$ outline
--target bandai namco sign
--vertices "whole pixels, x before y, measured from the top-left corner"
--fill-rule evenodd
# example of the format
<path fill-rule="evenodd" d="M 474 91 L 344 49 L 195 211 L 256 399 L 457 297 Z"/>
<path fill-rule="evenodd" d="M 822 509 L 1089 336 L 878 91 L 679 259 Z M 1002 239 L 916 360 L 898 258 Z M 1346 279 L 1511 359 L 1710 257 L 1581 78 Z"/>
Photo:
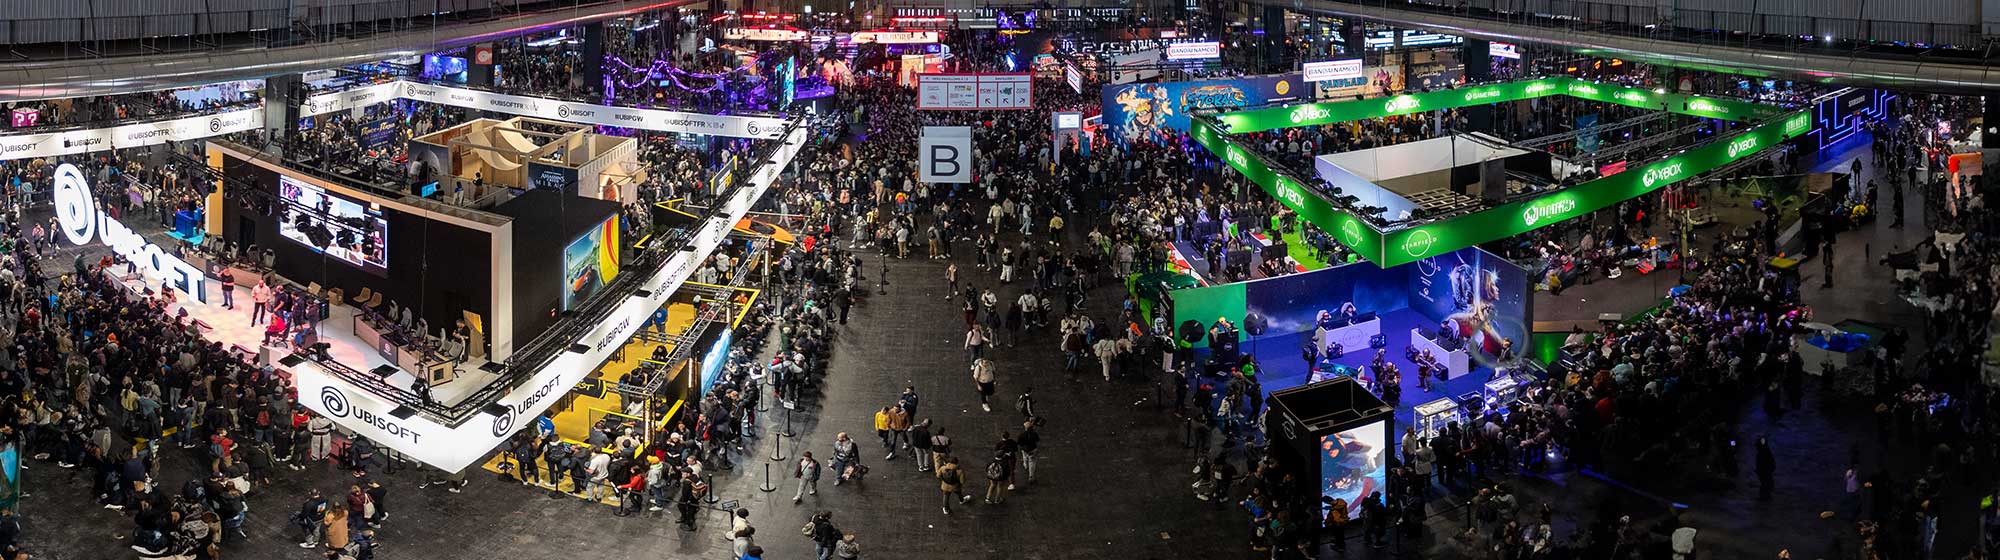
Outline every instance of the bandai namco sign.
<path fill-rule="evenodd" d="M 163 286 L 174 288 L 202 302 L 206 302 L 206 276 L 202 270 L 163 250 L 97 208 L 88 182 L 82 172 L 72 164 L 65 163 L 56 168 L 52 195 L 57 224 L 68 241 L 75 245 L 85 245 L 96 239 L 113 249 L 119 255 L 135 264 L 137 268 L 148 276 L 163 281 Z"/>

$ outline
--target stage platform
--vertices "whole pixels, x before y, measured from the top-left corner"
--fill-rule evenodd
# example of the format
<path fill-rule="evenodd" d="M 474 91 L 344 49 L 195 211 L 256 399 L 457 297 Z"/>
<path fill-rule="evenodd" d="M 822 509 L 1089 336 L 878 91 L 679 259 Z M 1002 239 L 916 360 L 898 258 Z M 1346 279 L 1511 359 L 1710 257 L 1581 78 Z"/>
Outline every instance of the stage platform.
<path fill-rule="evenodd" d="M 238 285 L 234 309 L 224 309 L 219 284 L 210 283 L 207 304 L 182 296 L 169 312 L 177 317 L 180 310 L 209 327 L 201 332 L 203 338 L 253 355 L 257 353 L 265 334 L 265 325 L 251 325 L 252 313 L 251 286 Z M 328 355 L 339 363 L 363 372 L 385 365 L 395 366 L 372 347 L 360 341 L 353 331 L 353 317 L 357 309 L 345 301 L 331 307 L 327 319 L 320 323 L 319 341 L 329 343 Z M 432 387 L 432 398 L 444 405 L 455 405 L 495 379 L 497 375 L 480 368 L 488 362 L 478 357 L 456 365 L 457 377 L 452 381 Z M 113 267 L 112 271 L 135 296 L 148 288 L 139 276 L 122 274 L 122 267 Z M 392 386 L 410 388 L 417 378 L 412 373 L 399 369 L 387 380 Z M 289 345 L 269 349 L 272 363 L 292 352 Z"/>
<path fill-rule="evenodd" d="M 1405 309 L 1380 315 L 1382 330 L 1387 336 L 1386 356 L 1402 373 L 1402 393 L 1398 403 L 1394 403 L 1398 438 L 1403 427 L 1415 425 L 1413 409 L 1416 405 L 1445 397 L 1480 392 L 1495 370 L 1475 359 L 1468 374 L 1446 381 L 1432 380 L 1431 391 L 1422 391 L 1415 376 L 1418 367 L 1404 357 L 1410 329 L 1419 327 L 1435 329 L 1437 324 L 1417 312 Z M 1240 351 L 1255 355 L 1261 367 L 1260 382 L 1266 393 L 1306 384 L 1311 373 L 1301 354 L 1302 346 L 1313 334 L 1309 331 L 1281 336 L 1269 336 L 1241 342 Z M 1369 348 L 1349 351 L 1334 363 L 1356 368 L 1364 366 L 1373 360 L 1374 350 Z"/>

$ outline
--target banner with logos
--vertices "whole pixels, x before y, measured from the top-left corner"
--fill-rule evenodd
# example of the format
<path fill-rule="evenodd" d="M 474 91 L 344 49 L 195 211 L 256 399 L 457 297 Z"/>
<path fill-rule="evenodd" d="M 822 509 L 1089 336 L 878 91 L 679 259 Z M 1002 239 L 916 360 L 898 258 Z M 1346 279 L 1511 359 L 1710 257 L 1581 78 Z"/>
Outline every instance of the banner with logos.
<path fill-rule="evenodd" d="M 1150 49 L 1115 56 L 1110 58 L 1111 79 L 1108 81 L 1113 84 L 1125 84 L 1160 77 L 1161 52 L 1157 49 Z"/>
<path fill-rule="evenodd" d="M 1157 139 L 1165 130 L 1187 131 L 1189 112 L 1200 109 L 1252 106 L 1295 99 L 1308 92 L 1300 75 L 1293 73 L 1276 75 L 1199 81 L 1114 85 L 1107 85 L 1102 90 L 1103 122 L 1114 136 L 1127 140 Z"/>
<path fill-rule="evenodd" d="M 577 123 L 666 132 L 749 138 L 775 138 L 782 132 L 785 122 L 784 118 L 707 114 L 608 106 L 538 97 L 513 95 L 399 80 L 346 91 L 312 96 L 300 108 L 304 117 L 357 108 L 398 98 L 464 108 Z"/>
<path fill-rule="evenodd" d="M 471 466 L 558 401 L 578 383 L 622 347 L 715 250 L 805 144 L 807 130 L 800 126 L 788 136 L 769 162 L 751 174 L 751 184 L 737 191 L 692 237 L 689 251 L 680 251 L 649 276 L 639 292 L 625 298 L 601 322 L 578 337 L 568 348 L 522 383 L 511 388 L 490 407 L 458 426 L 447 426 L 421 415 L 399 418 L 390 414 L 398 406 L 327 372 L 323 366 L 309 360 L 292 368 L 300 402 L 338 425 L 398 451 L 412 459 L 451 473 Z"/>
<path fill-rule="evenodd" d="M 256 129 L 263 125 L 264 108 L 256 107 L 210 115 L 197 116 L 165 121 L 124 125 L 116 127 L 31 134 L 0 136 L 0 160 L 28 159 L 157 145 L 172 141 L 189 141 Z"/>
<path fill-rule="evenodd" d="M 1364 77 L 1364 61 L 1360 59 L 1352 59 L 1303 63 L 1302 68 L 1305 81 L 1318 83 L 1330 81 Z"/>

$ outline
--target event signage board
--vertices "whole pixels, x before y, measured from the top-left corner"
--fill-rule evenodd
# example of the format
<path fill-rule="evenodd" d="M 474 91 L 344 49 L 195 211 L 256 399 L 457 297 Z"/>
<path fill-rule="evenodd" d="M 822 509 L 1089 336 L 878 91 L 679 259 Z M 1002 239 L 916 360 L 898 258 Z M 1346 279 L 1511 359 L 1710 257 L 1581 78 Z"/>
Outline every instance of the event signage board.
<path fill-rule="evenodd" d="M 1775 115 L 1779 108 L 1733 100 L 1674 93 L 1664 93 L 1561 76 L 1556 77 L 1464 87 L 1378 99 L 1332 101 L 1288 107 L 1275 107 L 1235 112 L 1219 117 L 1232 134 L 1342 122 L 1535 98 L 1552 95 L 1565 95 L 1604 102 L 1702 117 L 1746 122 Z"/>
<path fill-rule="evenodd" d="M 97 239 L 133 264 L 145 275 L 190 296 L 197 301 L 207 302 L 207 277 L 203 270 L 182 260 L 146 239 L 100 209 L 93 196 L 91 186 L 82 172 L 72 164 L 64 163 L 57 167 L 54 175 L 52 195 L 56 224 L 70 244 L 81 246 Z"/>
<path fill-rule="evenodd" d="M 1509 43 L 1499 42 L 1489 42 L 1489 55 L 1493 57 L 1519 60 L 1521 56 L 1517 45 Z"/>
<path fill-rule="evenodd" d="M 1166 51 L 1166 59 L 1170 61 L 1199 60 L 1218 59 L 1221 55 L 1221 43 L 1210 41 L 1208 42 L 1193 42 L 1173 43 L 1168 45 Z"/>
<path fill-rule="evenodd" d="M 1065 60 L 1062 67 L 1065 82 L 1070 86 L 1075 93 L 1081 93 L 1082 89 L 1083 79 L 1082 74 L 1076 66 L 1074 62 Z"/>
<path fill-rule="evenodd" d="M 1110 58 L 1107 65 L 1111 67 L 1111 77 L 1109 82 L 1113 84 L 1124 84 L 1141 81 L 1161 76 L 1159 61 L 1160 54 L 1158 48 L 1117 55 Z"/>
<path fill-rule="evenodd" d="M 688 243 L 692 250 L 679 251 L 642 284 L 648 296 L 629 296 L 598 324 L 584 332 L 569 347 L 582 349 L 566 351 L 495 401 L 504 414 L 481 413 L 458 426 L 445 426 L 421 415 L 399 419 L 389 414 L 397 406 L 335 377 L 310 360 L 292 368 L 301 403 L 340 426 L 392 448 L 410 458 L 448 472 L 457 472 L 476 464 L 484 456 L 561 399 L 573 387 L 624 345 L 719 245 L 789 163 L 806 140 L 806 129 L 800 126 L 791 132 L 769 162 L 752 173 L 752 183 L 734 194 Z"/>
<path fill-rule="evenodd" d="M 922 132 L 919 152 L 919 180 L 928 183 L 968 183 L 972 181 L 973 157 L 971 127 L 941 127 L 925 126 Z"/>
<path fill-rule="evenodd" d="M 106 128 L 0 136 L 0 160 L 30 159 L 156 145 L 172 141 L 188 141 L 257 129 L 263 125 L 264 108 L 257 107 L 209 115 L 195 116 L 156 122 L 132 124 Z"/>
<path fill-rule="evenodd" d="M 939 42 L 939 33 L 935 31 L 881 31 L 864 31 L 851 34 L 850 39 L 853 44 L 877 43 L 882 44 L 930 44 Z"/>
<path fill-rule="evenodd" d="M 1003 110 L 1030 109 L 1032 105 L 1032 73 L 990 73 L 966 74 L 926 73 L 917 75 L 918 109 L 927 110 Z"/>
<path fill-rule="evenodd" d="M 731 28 L 724 30 L 724 38 L 730 40 L 760 41 L 769 42 L 783 42 L 804 41 L 809 38 L 809 33 L 803 30 L 788 28 Z"/>
<path fill-rule="evenodd" d="M 1346 80 L 1365 76 L 1364 60 L 1359 59 L 1341 60 L 1303 63 L 1302 69 L 1305 81 L 1315 83 L 1336 80 Z"/>
<path fill-rule="evenodd" d="M 464 108 L 578 123 L 667 132 L 749 138 L 775 138 L 783 132 L 784 118 L 729 115 L 717 115 L 599 105 L 546 98 L 504 94 L 401 80 L 397 80 L 341 92 L 313 96 L 301 105 L 301 115 L 311 116 L 358 108 L 399 98 Z"/>

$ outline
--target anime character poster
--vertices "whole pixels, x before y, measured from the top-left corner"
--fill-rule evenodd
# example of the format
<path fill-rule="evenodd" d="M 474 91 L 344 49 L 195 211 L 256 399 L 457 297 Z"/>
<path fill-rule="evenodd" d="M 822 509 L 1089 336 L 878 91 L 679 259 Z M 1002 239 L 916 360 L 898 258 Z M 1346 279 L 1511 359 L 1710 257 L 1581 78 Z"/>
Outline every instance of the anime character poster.
<path fill-rule="evenodd" d="M 1380 421 L 1322 437 L 1320 445 L 1320 486 L 1324 500 L 1342 499 L 1347 505 L 1350 519 L 1359 520 L 1362 516 L 1361 502 L 1372 493 L 1385 490 L 1389 446 L 1387 421 Z"/>
<path fill-rule="evenodd" d="M 1120 141 L 1160 141 L 1173 131 L 1186 131 L 1189 125 L 1188 116 L 1192 111 L 1209 108 L 1243 107 L 1290 100 L 1310 95 L 1311 90 L 1299 73 L 1200 81 L 1105 85 L 1102 91 L 1103 122 Z"/>

